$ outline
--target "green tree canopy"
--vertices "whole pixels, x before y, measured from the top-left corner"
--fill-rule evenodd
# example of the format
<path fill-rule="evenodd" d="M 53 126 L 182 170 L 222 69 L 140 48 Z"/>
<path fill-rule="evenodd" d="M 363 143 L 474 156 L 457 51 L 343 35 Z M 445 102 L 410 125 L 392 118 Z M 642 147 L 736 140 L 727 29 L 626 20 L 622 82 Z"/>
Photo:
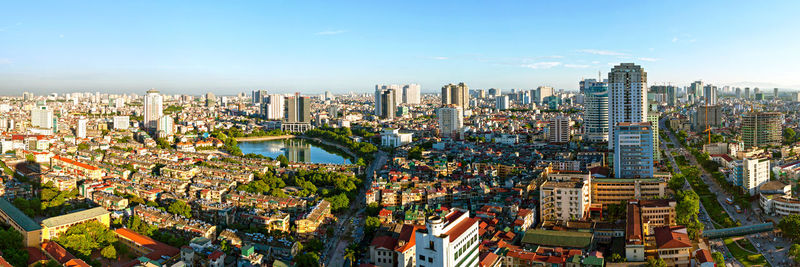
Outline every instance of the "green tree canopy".
<path fill-rule="evenodd" d="M 191 218 L 191 207 L 185 202 L 181 200 L 177 200 L 171 204 L 170 205 L 167 210 L 168 212 L 186 217 L 187 218 Z"/>

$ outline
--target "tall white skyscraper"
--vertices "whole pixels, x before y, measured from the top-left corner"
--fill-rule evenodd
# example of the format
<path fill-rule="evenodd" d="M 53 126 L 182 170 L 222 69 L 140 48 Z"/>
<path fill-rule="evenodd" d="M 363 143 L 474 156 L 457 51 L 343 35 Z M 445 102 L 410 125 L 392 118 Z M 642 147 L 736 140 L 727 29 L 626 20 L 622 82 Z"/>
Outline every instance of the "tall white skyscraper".
<path fill-rule="evenodd" d="M 165 137 L 173 134 L 173 126 L 174 122 L 172 117 L 168 115 L 163 116 L 157 120 L 157 132 L 159 137 Z"/>
<path fill-rule="evenodd" d="M 608 115 L 609 129 L 609 137 L 614 136 L 614 127 L 620 122 L 635 123 L 647 122 L 647 74 L 642 67 L 633 63 L 622 63 L 613 68 L 609 74 L 608 84 L 609 98 L 609 111 Z M 609 142 L 609 149 L 613 149 L 614 145 L 613 142 Z"/>
<path fill-rule="evenodd" d="M 440 135 L 450 137 L 454 136 L 458 136 L 463 125 L 463 111 L 462 107 L 454 105 L 448 105 L 450 106 L 439 108 L 437 111 L 437 116 L 439 121 L 440 131 Z"/>
<path fill-rule="evenodd" d="M 390 89 L 394 90 L 393 93 L 393 99 L 395 104 L 396 104 L 402 101 L 403 97 L 401 94 L 402 91 L 400 86 L 394 84 L 388 85 L 379 84 L 375 86 L 375 110 L 374 115 L 378 116 L 382 116 L 382 111 L 384 110 L 382 100 L 382 96 L 383 92 Z"/>
<path fill-rule="evenodd" d="M 77 120 L 76 136 L 79 138 L 86 138 L 87 134 L 87 128 L 88 120 L 85 118 L 81 118 Z"/>
<path fill-rule="evenodd" d="M 704 93 L 703 93 L 705 100 L 705 102 L 707 106 L 712 105 L 716 105 L 717 97 L 717 87 L 710 84 L 704 86 Z"/>
<path fill-rule="evenodd" d="M 499 110 L 504 110 L 509 109 L 510 105 L 510 103 L 509 96 L 505 95 L 506 96 L 500 96 L 496 97 L 496 103 L 495 108 Z"/>
<path fill-rule="evenodd" d="M 534 101 L 538 104 L 542 104 L 544 98 L 551 96 L 555 93 L 552 87 L 546 86 L 540 86 L 535 90 L 534 95 Z"/>
<path fill-rule="evenodd" d="M 153 130 L 157 128 L 158 121 L 163 115 L 163 97 L 156 89 L 152 89 L 147 91 L 147 93 L 144 97 L 144 107 L 143 122 L 145 129 L 149 130 Z"/>
<path fill-rule="evenodd" d="M 419 84 L 408 84 L 403 86 L 402 91 L 402 103 L 407 104 L 414 105 L 421 104 L 420 89 L 421 88 Z"/>

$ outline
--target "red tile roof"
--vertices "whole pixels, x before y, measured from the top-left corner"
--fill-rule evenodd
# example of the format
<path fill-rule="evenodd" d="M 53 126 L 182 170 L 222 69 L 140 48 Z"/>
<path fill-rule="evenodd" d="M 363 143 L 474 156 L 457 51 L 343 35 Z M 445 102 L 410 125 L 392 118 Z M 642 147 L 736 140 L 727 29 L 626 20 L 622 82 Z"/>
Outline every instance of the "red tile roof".
<path fill-rule="evenodd" d="M 100 169 L 94 166 L 83 163 L 67 158 L 59 156 L 55 156 L 51 159 L 59 160 L 69 164 L 77 166 L 85 169 L 92 170 L 97 170 Z"/>
<path fill-rule="evenodd" d="M 450 230 L 445 233 L 449 236 L 449 242 L 453 242 L 465 232 L 472 226 L 478 223 L 479 219 L 475 218 L 466 218 L 462 220 L 456 225 L 449 229 Z"/>
<path fill-rule="evenodd" d="M 684 228 L 680 226 L 662 226 L 654 229 L 657 247 L 658 249 L 662 249 L 683 248 L 692 246 L 691 242 L 687 234 L 677 231 Z"/>
<path fill-rule="evenodd" d="M 397 243 L 397 240 L 389 236 L 377 236 L 379 237 L 375 237 L 371 243 L 371 246 L 373 246 L 377 248 L 383 248 L 387 249 L 392 250 L 394 249 Z"/>
<path fill-rule="evenodd" d="M 73 259 L 63 264 L 63 266 L 68 267 L 91 267 L 91 266 L 82 260 L 75 258 L 77 259 Z"/>
<path fill-rule="evenodd" d="M 411 225 L 405 224 L 401 229 L 398 241 L 398 246 L 402 241 L 404 244 L 395 248 L 395 250 L 402 253 L 415 246 L 415 235 L 416 231 L 420 229 L 425 229 L 424 226 L 415 225 Z"/>
<path fill-rule="evenodd" d="M 704 249 L 701 249 L 696 252 L 696 257 L 698 262 L 701 263 L 709 262 L 713 262 L 713 259 L 710 252 L 708 250 Z"/>
<path fill-rule="evenodd" d="M 76 258 L 71 254 L 64 248 L 60 245 L 55 242 L 51 241 L 46 241 L 41 244 L 42 249 L 48 254 L 55 259 L 58 263 L 63 264 Z"/>
<path fill-rule="evenodd" d="M 14 267 L 6 261 L 1 255 L 0 257 L 0 267 Z"/>
<path fill-rule="evenodd" d="M 163 256 L 173 257 L 179 254 L 180 250 L 176 248 L 152 239 L 152 238 L 139 234 L 133 231 L 126 228 L 120 228 L 115 230 L 116 234 L 123 237 L 131 240 L 137 244 L 153 251 L 145 256 L 146 257 L 153 260 L 159 260 Z"/>

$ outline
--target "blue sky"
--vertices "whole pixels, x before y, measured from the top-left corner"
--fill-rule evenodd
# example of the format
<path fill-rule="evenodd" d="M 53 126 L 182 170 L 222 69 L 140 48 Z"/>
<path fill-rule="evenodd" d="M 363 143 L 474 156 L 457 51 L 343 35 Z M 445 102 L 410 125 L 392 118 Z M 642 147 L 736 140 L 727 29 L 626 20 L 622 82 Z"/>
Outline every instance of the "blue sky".
<path fill-rule="evenodd" d="M 222 2 L 176 1 L 59 1 L 49 2 L 7 1 L 0 10 L 0 95 L 17 94 L 24 90 L 43 93 L 77 91 L 143 92 L 150 87 L 169 92 L 230 94 L 253 89 L 265 89 L 275 92 L 368 92 L 377 83 L 421 83 L 423 91 L 434 92 L 445 83 L 465 81 L 471 88 L 533 88 L 545 85 L 574 90 L 582 77 L 595 77 L 620 62 L 635 62 L 645 67 L 651 85 L 664 83 L 683 84 L 699 79 L 721 85 L 754 85 L 764 87 L 800 88 L 800 22 L 795 13 L 800 10 L 800 2 L 722 1 L 371 1 L 346 2 L 332 1 L 226 1 Z"/>

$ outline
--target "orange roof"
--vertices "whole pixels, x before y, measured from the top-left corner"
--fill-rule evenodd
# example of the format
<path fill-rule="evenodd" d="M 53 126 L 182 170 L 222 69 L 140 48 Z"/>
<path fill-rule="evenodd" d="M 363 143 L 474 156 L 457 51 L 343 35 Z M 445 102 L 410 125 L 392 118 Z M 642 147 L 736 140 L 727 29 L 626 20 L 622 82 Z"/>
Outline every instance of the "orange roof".
<path fill-rule="evenodd" d="M 70 164 L 86 169 L 91 170 L 98 170 L 98 168 L 94 166 L 83 163 L 67 158 L 65 158 L 57 155 L 53 157 L 52 158 L 52 159 L 59 160 L 64 162 Z"/>
<path fill-rule="evenodd" d="M 131 240 L 138 245 L 152 250 L 152 252 L 144 256 L 153 260 L 159 260 L 163 256 L 173 257 L 179 254 L 180 250 L 176 248 L 163 243 L 157 241 L 151 238 L 137 233 L 133 231 L 126 228 L 120 228 L 115 230 L 116 234 L 127 239 Z"/>
<path fill-rule="evenodd" d="M 79 259 L 75 258 L 77 259 L 73 259 L 63 264 L 63 266 L 68 267 L 90 267 L 92 266 L 88 264 L 83 261 L 84 260 Z"/>
<path fill-rule="evenodd" d="M 64 264 L 70 260 L 75 259 L 75 257 L 71 254 L 64 248 L 60 245 L 55 242 L 51 241 L 46 241 L 41 244 L 42 249 L 59 263 Z"/>
<path fill-rule="evenodd" d="M 478 223 L 479 220 L 476 218 L 465 218 L 456 225 L 451 228 L 450 230 L 445 233 L 446 234 L 450 237 L 448 241 L 453 242 L 465 232 L 473 225 Z"/>
<path fill-rule="evenodd" d="M 405 241 L 405 245 L 401 246 L 394 249 L 402 253 L 415 246 L 415 234 L 417 230 L 426 228 L 424 226 L 414 225 L 407 225 L 407 224 L 402 227 L 399 238 L 400 241 Z"/>
<path fill-rule="evenodd" d="M 693 247 L 687 234 L 678 231 L 684 227 L 680 226 L 662 226 L 654 229 L 656 241 L 658 249 L 667 249 L 678 248 Z"/>
<path fill-rule="evenodd" d="M 1 255 L 0 257 L 0 267 L 14 267 L 6 261 Z"/>

